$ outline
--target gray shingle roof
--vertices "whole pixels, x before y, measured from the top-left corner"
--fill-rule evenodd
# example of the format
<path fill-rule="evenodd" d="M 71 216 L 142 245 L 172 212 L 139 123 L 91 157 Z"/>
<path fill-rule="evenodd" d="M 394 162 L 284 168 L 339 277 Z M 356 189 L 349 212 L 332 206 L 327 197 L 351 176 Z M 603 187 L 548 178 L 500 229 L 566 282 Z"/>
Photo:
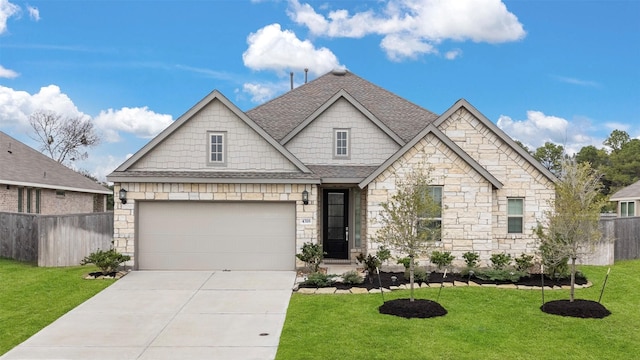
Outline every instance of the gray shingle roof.
<path fill-rule="evenodd" d="M 6 134 L 0 131 L 0 183 L 5 184 L 76 191 L 92 193 L 111 194 L 111 190 L 68 168 Z"/>
<path fill-rule="evenodd" d="M 353 74 L 347 71 L 341 74 L 330 72 L 304 85 L 294 89 L 245 113 L 279 142 L 284 137 L 335 94 L 341 90 L 345 91 L 368 110 L 390 129 L 406 142 L 410 140 L 429 124 L 437 119 L 437 115 Z"/>
<path fill-rule="evenodd" d="M 611 196 L 610 200 L 617 201 L 615 200 L 634 199 L 640 199 L 640 181 L 638 181 L 618 191 Z"/>
<path fill-rule="evenodd" d="M 358 182 L 365 178 L 376 170 L 379 166 L 349 166 L 327 165 L 308 165 L 308 168 L 321 179 L 331 178 L 346 179 L 350 178 L 355 179 L 360 179 Z"/>

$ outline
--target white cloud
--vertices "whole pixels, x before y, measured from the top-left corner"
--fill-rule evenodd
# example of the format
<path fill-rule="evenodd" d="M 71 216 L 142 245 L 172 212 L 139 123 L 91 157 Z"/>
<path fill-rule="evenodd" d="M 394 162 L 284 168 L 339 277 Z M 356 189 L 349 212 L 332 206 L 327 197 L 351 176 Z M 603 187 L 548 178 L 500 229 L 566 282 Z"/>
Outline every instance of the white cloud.
<path fill-rule="evenodd" d="M 555 76 L 556 79 L 562 82 L 575 85 L 587 87 L 598 87 L 599 85 L 597 82 L 568 77 L 560 76 Z"/>
<path fill-rule="evenodd" d="M 244 65 L 254 70 L 272 70 L 284 77 L 289 71 L 301 71 L 307 67 L 311 74 L 319 75 L 341 66 L 336 56 L 327 48 L 317 48 L 308 40 L 301 41 L 291 30 L 281 30 L 280 24 L 270 24 L 251 34 L 247 37 L 248 48 L 243 54 Z"/>
<path fill-rule="evenodd" d="M 259 84 L 261 83 L 244 83 L 242 91 L 249 94 L 251 97 L 251 101 L 255 103 L 261 103 L 266 101 L 274 97 L 281 90 L 277 88 L 281 87 L 271 83 Z"/>
<path fill-rule="evenodd" d="M 71 99 L 65 94 L 61 92 L 59 87 L 55 85 L 49 85 L 40 89 L 36 94 L 30 94 L 25 91 L 18 91 L 11 88 L 0 86 L 0 125 L 13 126 L 23 129 L 29 128 L 28 118 L 33 112 L 41 110 L 53 111 L 64 116 L 73 117 L 83 117 L 88 118 L 88 115 L 80 112 Z"/>
<path fill-rule="evenodd" d="M 462 55 L 462 50 L 458 49 L 454 49 L 445 53 L 444 56 L 447 60 L 453 60 L 457 58 Z"/>
<path fill-rule="evenodd" d="M 15 127 L 25 132 L 29 131 L 29 117 L 33 112 L 42 110 L 55 112 L 66 117 L 80 117 L 90 120 L 90 116 L 80 111 L 70 98 L 56 85 L 49 85 L 40 89 L 37 93 L 31 94 L 25 91 L 19 91 L 11 88 L 0 86 L 0 127 L 5 126 Z M 172 115 L 157 114 L 146 107 L 129 108 L 125 107 L 118 110 L 109 109 L 101 112 L 93 120 L 97 130 L 101 132 L 107 142 L 114 142 L 120 139 L 120 132 L 127 132 L 139 137 L 148 138 L 155 136 L 172 122 Z"/>
<path fill-rule="evenodd" d="M 629 131 L 631 127 L 629 124 L 625 124 L 616 122 L 608 122 L 604 124 L 604 126 L 611 131 L 616 130 Z"/>
<path fill-rule="evenodd" d="M 124 107 L 118 110 L 109 109 L 101 111 L 99 115 L 94 119 L 96 125 L 103 133 L 107 142 L 116 142 L 120 140 L 120 136 L 119 132 L 125 132 L 133 134 L 138 137 L 147 138 L 151 138 L 155 136 L 171 124 L 173 120 L 171 115 L 156 113 L 150 110 L 146 107 L 138 107 L 134 108 Z"/>
<path fill-rule="evenodd" d="M 418 38 L 405 35 L 395 34 L 390 34 L 383 39 L 380 45 L 385 51 L 389 59 L 393 61 L 400 61 L 407 58 L 417 58 L 419 54 L 437 53 L 437 50 L 431 45 Z"/>
<path fill-rule="evenodd" d="M 27 6 L 27 10 L 31 19 L 37 22 L 38 21 L 41 19 L 40 16 L 39 9 L 35 7 L 31 6 Z"/>
<path fill-rule="evenodd" d="M 20 75 L 17 72 L 9 69 L 4 68 L 1 64 L 0 66 L 0 78 L 8 78 L 10 79 L 18 77 Z"/>
<path fill-rule="evenodd" d="M 0 35 L 7 31 L 7 20 L 12 16 L 16 15 L 20 13 L 20 7 L 16 5 L 11 3 L 7 0 L 0 0 Z"/>
<path fill-rule="evenodd" d="M 527 111 L 527 120 L 513 120 L 510 116 L 501 115 L 497 122 L 497 126 L 508 134 L 513 138 L 520 141 L 532 150 L 544 145 L 545 142 L 551 142 L 563 146 L 568 154 L 572 154 L 578 151 L 583 147 L 589 145 L 593 145 L 597 147 L 601 144 L 602 140 L 596 140 L 588 131 L 592 129 L 588 120 L 569 121 L 563 118 L 554 116 L 546 115 L 542 112 L 538 111 Z"/>
<path fill-rule="evenodd" d="M 454 1 L 436 0 L 391 0 L 379 11 L 368 10 L 351 14 L 345 9 L 330 11 L 326 16 L 316 12 L 310 4 L 302 4 L 297 0 L 289 0 L 288 16 L 298 24 L 306 26 L 312 34 L 320 36 L 359 38 L 373 34 L 384 36 L 380 45 L 391 59 L 413 58 L 420 54 L 437 53 L 434 47 L 445 40 L 499 43 L 520 40 L 526 35 L 522 25 L 514 14 L 508 11 L 505 5 L 499 0 L 458 0 Z M 394 43 L 398 39 L 402 40 L 402 44 Z"/>

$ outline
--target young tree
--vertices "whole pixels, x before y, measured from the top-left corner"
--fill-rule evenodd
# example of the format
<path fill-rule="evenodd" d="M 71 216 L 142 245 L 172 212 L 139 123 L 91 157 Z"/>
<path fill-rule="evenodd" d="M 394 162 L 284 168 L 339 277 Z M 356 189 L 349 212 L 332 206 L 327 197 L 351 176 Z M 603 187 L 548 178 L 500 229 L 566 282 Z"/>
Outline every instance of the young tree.
<path fill-rule="evenodd" d="M 92 122 L 80 117 L 64 117 L 58 113 L 47 111 L 37 111 L 30 115 L 29 120 L 30 124 L 34 131 L 32 138 L 40 143 L 40 150 L 59 163 L 64 163 L 67 161 L 71 161 L 86 159 L 88 155 L 83 149 L 97 145 L 100 141 L 99 137 L 96 133 Z"/>
<path fill-rule="evenodd" d="M 429 248 L 440 238 L 440 225 L 433 220 L 441 214 L 441 204 L 435 200 L 431 192 L 433 188 L 430 185 L 430 171 L 422 167 L 409 172 L 404 177 L 398 176 L 396 182 L 396 191 L 389 201 L 382 204 L 383 210 L 380 221 L 383 227 L 376 233 L 376 240 L 384 244 L 397 252 L 408 255 L 410 259 L 410 301 L 414 301 L 414 259 L 420 255 L 428 253 Z"/>
<path fill-rule="evenodd" d="M 571 276 L 570 301 L 574 302 L 574 295 L 576 264 L 577 259 L 593 252 L 594 247 L 601 239 L 601 233 L 598 227 L 602 202 L 599 198 L 600 176 L 588 163 L 578 163 L 571 159 L 567 159 L 562 162 L 562 170 L 556 188 L 556 197 L 554 203 L 554 210 L 547 212 L 547 224 L 539 224 L 536 230 L 536 234 L 541 240 L 541 252 L 546 263 L 557 265 L 571 259 Z"/>

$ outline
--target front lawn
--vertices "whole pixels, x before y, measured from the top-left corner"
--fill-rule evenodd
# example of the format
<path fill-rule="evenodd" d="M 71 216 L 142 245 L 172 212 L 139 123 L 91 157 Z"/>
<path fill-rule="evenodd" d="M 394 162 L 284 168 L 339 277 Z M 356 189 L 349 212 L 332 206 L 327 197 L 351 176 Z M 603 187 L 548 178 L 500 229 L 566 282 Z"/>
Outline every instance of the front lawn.
<path fill-rule="evenodd" d="M 604 319 L 581 319 L 551 315 L 541 312 L 541 291 L 467 287 L 443 288 L 438 302 L 448 310 L 447 316 L 428 319 L 406 319 L 377 313 L 382 301 L 380 294 L 353 295 L 306 295 L 294 293 L 291 299 L 276 359 L 540 359 L 622 359 L 637 356 L 640 352 L 640 260 L 617 262 L 612 268 L 601 303 L 613 313 Z M 582 266 L 581 270 L 594 285 L 590 288 L 576 290 L 576 298 L 597 301 L 608 267 Z M 545 291 L 545 300 L 569 299 L 569 290 Z M 416 298 L 436 300 L 438 289 L 417 289 Z M 408 290 L 385 293 L 385 300 L 408 297 Z"/>
<path fill-rule="evenodd" d="M 112 284 L 114 280 L 83 280 L 82 275 L 96 270 L 95 266 L 83 266 L 59 268 L 42 268 L 29 264 L 1 258 L 0 259 L 0 355 L 5 353 L 37 332 L 70 310 Z"/>

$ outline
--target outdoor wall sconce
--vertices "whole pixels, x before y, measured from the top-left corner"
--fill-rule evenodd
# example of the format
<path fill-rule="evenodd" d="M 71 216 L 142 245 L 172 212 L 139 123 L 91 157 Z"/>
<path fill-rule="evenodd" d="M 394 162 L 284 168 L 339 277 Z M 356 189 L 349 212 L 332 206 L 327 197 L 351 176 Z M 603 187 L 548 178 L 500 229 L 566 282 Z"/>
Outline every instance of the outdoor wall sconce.
<path fill-rule="evenodd" d="M 307 190 L 305 189 L 302 193 L 302 200 L 304 205 L 308 205 L 309 203 L 309 194 Z"/>
<path fill-rule="evenodd" d="M 119 192 L 119 199 L 123 205 L 127 203 L 127 197 L 126 199 L 127 190 L 123 188 L 121 188 Z"/>

